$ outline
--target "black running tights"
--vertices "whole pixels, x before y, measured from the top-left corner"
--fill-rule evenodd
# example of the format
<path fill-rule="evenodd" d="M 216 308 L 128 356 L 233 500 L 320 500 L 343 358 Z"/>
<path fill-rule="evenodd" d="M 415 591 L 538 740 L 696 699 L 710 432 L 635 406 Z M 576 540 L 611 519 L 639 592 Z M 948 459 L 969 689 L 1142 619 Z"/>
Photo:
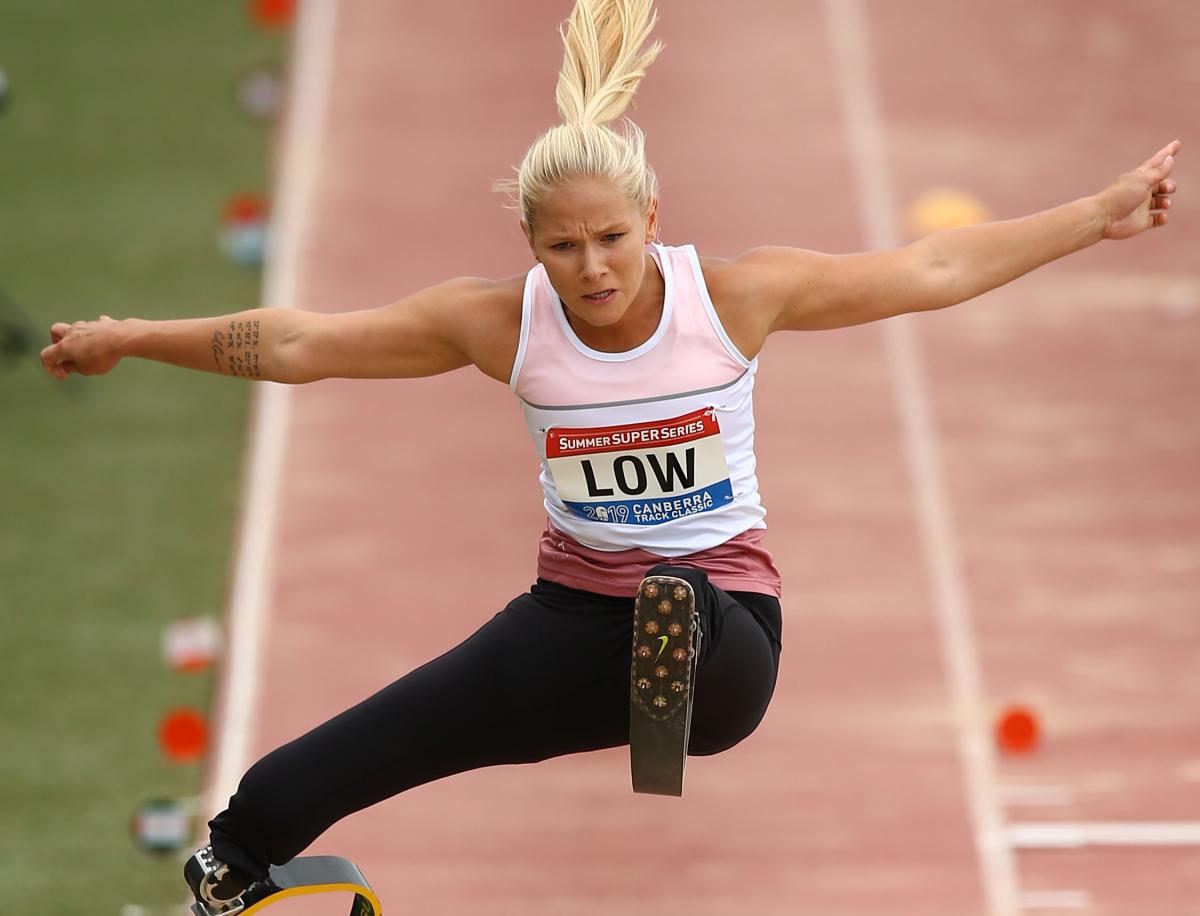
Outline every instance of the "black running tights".
<path fill-rule="evenodd" d="M 364 701 L 265 756 L 248 770 L 226 809 L 209 823 L 215 856 L 254 880 L 264 878 L 269 864 L 285 864 L 340 818 L 411 788 L 456 773 L 487 766 L 534 762 L 562 755 L 624 745 L 629 743 L 629 700 L 633 599 L 598 595 L 539 579 L 529 592 L 517 598 L 459 646 L 411 672 Z M 781 636 L 780 604 L 774 597 L 746 592 L 727 593 L 710 584 L 703 571 L 660 565 L 647 574 L 685 577 L 695 589 L 703 638 L 697 672 L 689 755 L 709 755 L 728 749 L 750 734 L 764 716 L 776 682 Z"/>

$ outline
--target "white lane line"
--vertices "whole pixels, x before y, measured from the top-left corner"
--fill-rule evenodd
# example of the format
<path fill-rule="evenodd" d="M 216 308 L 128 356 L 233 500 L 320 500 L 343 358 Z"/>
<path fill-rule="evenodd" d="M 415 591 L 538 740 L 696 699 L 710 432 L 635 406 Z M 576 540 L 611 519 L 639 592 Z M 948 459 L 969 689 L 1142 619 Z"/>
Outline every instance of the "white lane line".
<path fill-rule="evenodd" d="M 1087 890 L 1049 890 L 1047 891 L 1027 891 L 1020 894 L 1020 905 L 1026 909 L 1089 909 L 1092 904 L 1091 896 Z"/>
<path fill-rule="evenodd" d="M 883 331 L 895 381 L 896 394 L 928 571 L 935 592 L 935 608 L 943 659 L 948 672 L 970 813 L 988 913 L 992 916 L 1008 916 L 1019 912 L 1016 869 L 997 798 L 997 782 L 986 723 L 987 717 L 969 604 L 950 510 L 919 347 L 911 326 L 911 315 L 885 321 Z M 862 0 L 825 0 L 824 4 L 847 128 L 847 143 L 858 193 L 859 211 L 870 249 L 893 249 L 901 244 L 894 190 L 887 164 L 870 55 L 868 30 Z"/>
<path fill-rule="evenodd" d="M 1070 849 L 1101 846 L 1136 847 L 1200 847 L 1200 822 L 1028 822 L 1011 824 L 1007 829 L 1011 844 L 1017 849 Z"/>
<path fill-rule="evenodd" d="M 207 810 L 214 813 L 224 808 L 247 764 L 256 723 L 261 646 L 268 626 L 273 575 L 273 546 L 277 517 L 278 496 L 290 402 L 289 386 L 262 382 L 255 387 L 242 496 L 242 513 L 227 615 L 227 654 L 214 717 L 218 747 L 207 782 Z M 284 309 L 295 307 L 299 276 L 311 229 L 311 202 L 320 164 L 331 77 L 338 0 L 307 0 L 300 7 L 294 43 L 279 175 L 272 198 L 271 247 L 264 280 L 263 307 Z"/>
<path fill-rule="evenodd" d="M 1076 804 L 1076 793 L 1071 787 L 1055 785 L 1009 785 L 1000 787 L 998 797 L 1001 804 L 1006 807 L 1063 807 Z"/>

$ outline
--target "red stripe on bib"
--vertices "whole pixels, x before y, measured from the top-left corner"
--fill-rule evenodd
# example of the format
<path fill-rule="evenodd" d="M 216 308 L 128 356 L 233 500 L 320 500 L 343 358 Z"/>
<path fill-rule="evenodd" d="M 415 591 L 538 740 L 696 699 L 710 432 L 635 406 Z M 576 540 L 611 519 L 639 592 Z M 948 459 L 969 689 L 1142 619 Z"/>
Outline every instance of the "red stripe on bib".
<path fill-rule="evenodd" d="M 667 420 L 647 422 L 607 427 L 579 428 L 553 428 L 547 432 L 546 453 L 548 458 L 668 446 L 704 438 L 721 433 L 712 408 L 703 408 L 685 415 Z"/>

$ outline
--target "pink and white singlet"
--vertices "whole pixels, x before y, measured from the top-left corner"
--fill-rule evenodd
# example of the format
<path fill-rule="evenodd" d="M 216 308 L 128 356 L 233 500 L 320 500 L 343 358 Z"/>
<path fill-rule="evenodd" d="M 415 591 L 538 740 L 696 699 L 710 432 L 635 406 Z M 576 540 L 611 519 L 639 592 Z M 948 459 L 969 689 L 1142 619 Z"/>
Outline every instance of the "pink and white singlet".
<path fill-rule="evenodd" d="M 647 246 L 665 281 L 662 319 L 651 337 L 633 350 L 615 353 L 592 350 L 575 335 L 542 264 L 530 269 L 525 284 L 520 343 L 509 383 L 520 400 L 541 464 L 540 479 L 549 520 L 539 548 L 538 575 L 566 585 L 604 594 L 632 595 L 648 567 L 663 561 L 704 568 L 719 588 L 780 595 L 780 576 L 761 541 L 765 524 L 755 471 L 752 396 L 757 360 L 746 360 L 727 336 L 710 299 L 694 246 Z"/>

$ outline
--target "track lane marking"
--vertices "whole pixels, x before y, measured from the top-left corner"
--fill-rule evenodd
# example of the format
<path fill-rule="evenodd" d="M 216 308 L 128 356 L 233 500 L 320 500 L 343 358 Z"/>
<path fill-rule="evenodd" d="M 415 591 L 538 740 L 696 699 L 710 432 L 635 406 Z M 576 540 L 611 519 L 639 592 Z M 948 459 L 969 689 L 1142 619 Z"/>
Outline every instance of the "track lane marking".
<path fill-rule="evenodd" d="M 1085 910 L 1091 908 L 1092 900 L 1089 892 L 1085 890 L 1075 889 L 1071 890 L 1055 890 L 1027 891 L 1020 894 L 1020 905 L 1027 909 L 1060 909 Z"/>
<path fill-rule="evenodd" d="M 214 720 L 218 746 L 208 780 L 205 805 L 212 814 L 224 809 L 247 765 L 256 724 L 262 647 L 269 623 L 279 486 L 291 399 L 290 386 L 266 382 L 255 386 L 242 492 L 242 511 L 226 620 L 226 653 Z M 319 171 L 334 55 L 338 0 L 308 0 L 300 6 L 294 42 L 280 170 L 272 200 L 271 236 L 263 289 L 263 307 L 285 309 L 295 307 L 299 273 L 311 225 L 311 198 Z"/>
<path fill-rule="evenodd" d="M 1073 849 L 1102 846 L 1117 847 L 1200 847 L 1200 822 L 1054 822 L 1012 823 L 1007 829 L 1011 844 L 1017 849 Z"/>
<path fill-rule="evenodd" d="M 1015 861 L 998 801 L 998 787 L 986 721 L 986 708 L 969 604 L 919 345 L 911 326 L 912 315 L 882 321 L 885 344 L 895 381 L 894 387 L 926 563 L 934 594 L 940 646 L 949 678 L 960 760 L 964 771 L 968 805 L 988 912 L 994 916 L 1010 916 L 1020 911 Z M 868 26 L 862 0 L 823 0 L 840 95 L 846 118 L 847 140 L 861 218 L 871 250 L 893 249 L 901 244 L 894 187 L 887 166 L 870 52 Z"/>

